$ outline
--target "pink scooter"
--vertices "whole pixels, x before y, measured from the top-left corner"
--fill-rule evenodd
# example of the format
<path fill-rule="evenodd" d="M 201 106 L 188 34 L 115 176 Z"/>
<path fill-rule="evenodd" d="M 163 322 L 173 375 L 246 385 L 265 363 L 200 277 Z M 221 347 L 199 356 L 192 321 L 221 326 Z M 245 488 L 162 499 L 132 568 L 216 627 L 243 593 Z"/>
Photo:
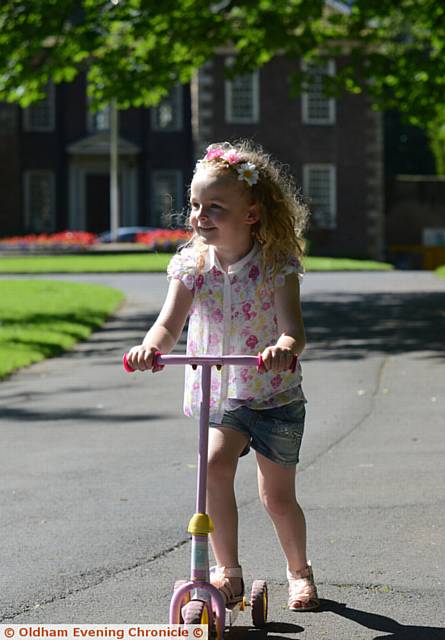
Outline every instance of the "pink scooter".
<path fill-rule="evenodd" d="M 223 596 L 210 582 L 208 543 L 208 536 L 213 530 L 213 524 L 206 510 L 206 499 L 209 419 L 211 367 L 215 365 L 219 370 L 223 365 L 256 366 L 258 371 L 264 368 L 261 356 L 204 356 L 162 355 L 156 352 L 155 357 L 154 368 L 159 370 L 164 365 L 182 365 L 189 364 L 193 367 L 202 366 L 202 399 L 201 403 L 197 479 L 196 513 L 192 516 L 187 530 L 192 534 L 191 575 L 189 580 L 176 581 L 170 606 L 169 624 L 208 624 L 209 638 L 216 636 L 216 640 L 223 640 L 224 629 L 233 625 L 240 611 L 244 610 L 248 604 L 251 606 L 252 619 L 254 627 L 262 627 L 266 625 L 268 610 L 268 596 L 267 585 L 264 580 L 255 580 L 252 586 L 249 604 L 245 598 L 240 603 L 226 607 Z M 135 371 L 129 364 L 125 353 L 123 360 L 124 369 L 130 373 Z M 294 372 L 297 362 L 295 356 L 290 369 Z"/>

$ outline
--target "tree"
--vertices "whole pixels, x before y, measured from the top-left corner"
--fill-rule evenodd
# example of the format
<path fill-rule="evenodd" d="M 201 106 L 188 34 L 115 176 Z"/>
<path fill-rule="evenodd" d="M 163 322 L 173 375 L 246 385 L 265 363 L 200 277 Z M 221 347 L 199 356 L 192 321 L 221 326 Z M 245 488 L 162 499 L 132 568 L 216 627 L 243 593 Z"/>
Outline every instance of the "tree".
<path fill-rule="evenodd" d="M 115 97 L 120 108 L 155 105 L 176 82 L 189 82 L 196 70 L 222 47 L 233 47 L 235 62 L 230 74 L 241 73 L 262 65 L 278 53 L 297 59 L 320 62 L 333 56 L 345 56 L 334 78 L 326 78 L 326 88 L 329 93 L 367 91 L 377 109 L 396 108 L 413 124 L 427 128 L 430 122 L 445 123 L 445 6 L 442 0 L 357 0 L 347 3 L 333 0 L 181 0 L 4 0 L 0 7 L 0 100 L 18 101 L 23 107 L 42 96 L 48 80 L 70 82 L 80 71 L 88 71 L 89 92 L 96 107 L 102 106 Z M 310 78 L 310 65 L 308 71 L 295 73 L 294 86 L 298 92 Z"/>
<path fill-rule="evenodd" d="M 441 175 L 445 175 L 445 118 L 439 117 L 430 122 L 427 127 L 427 133 L 431 149 L 434 155 L 436 164 L 436 172 Z"/>
<path fill-rule="evenodd" d="M 103 106 L 115 97 L 120 108 L 155 105 L 173 84 L 188 82 L 196 69 L 213 56 L 216 49 L 232 41 L 242 56 L 244 64 L 256 65 L 264 63 L 279 47 L 281 34 L 286 30 L 288 36 L 297 31 L 299 23 L 307 24 L 319 18 L 323 4 L 322 0 L 271 0 L 232 2 L 209 2 L 201 0 L 85 0 L 4 0 L 0 7 L 0 98 L 26 105 L 42 96 L 48 80 L 71 82 L 79 72 L 88 70 L 89 90 L 95 106 Z M 315 46 L 309 28 L 304 39 L 306 49 Z M 252 49 L 249 43 L 259 37 L 263 43 L 261 48 Z"/>

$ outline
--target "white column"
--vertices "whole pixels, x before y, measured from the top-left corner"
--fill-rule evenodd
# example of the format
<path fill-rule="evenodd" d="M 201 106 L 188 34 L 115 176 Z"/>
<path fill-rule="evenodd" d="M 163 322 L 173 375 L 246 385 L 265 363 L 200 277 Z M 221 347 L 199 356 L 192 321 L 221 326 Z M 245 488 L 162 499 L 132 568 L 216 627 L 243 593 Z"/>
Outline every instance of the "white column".
<path fill-rule="evenodd" d="M 112 240 L 116 242 L 119 223 L 119 196 L 118 173 L 119 169 L 118 164 L 118 112 L 115 98 L 110 103 L 110 210 L 110 227 Z"/>

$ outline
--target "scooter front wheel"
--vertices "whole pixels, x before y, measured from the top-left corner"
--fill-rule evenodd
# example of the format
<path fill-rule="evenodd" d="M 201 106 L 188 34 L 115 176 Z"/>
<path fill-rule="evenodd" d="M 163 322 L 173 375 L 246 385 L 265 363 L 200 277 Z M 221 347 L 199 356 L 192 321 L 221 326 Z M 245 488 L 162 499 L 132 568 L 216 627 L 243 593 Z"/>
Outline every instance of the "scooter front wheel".
<path fill-rule="evenodd" d="M 209 625 L 210 619 L 210 615 L 208 605 L 205 601 L 199 600 L 190 600 L 183 608 L 183 614 L 184 624 L 194 624 Z"/>
<path fill-rule="evenodd" d="M 252 585 L 250 602 L 251 606 L 252 619 L 254 627 L 264 627 L 267 621 L 268 607 L 268 598 L 267 583 L 262 580 L 255 580 Z"/>

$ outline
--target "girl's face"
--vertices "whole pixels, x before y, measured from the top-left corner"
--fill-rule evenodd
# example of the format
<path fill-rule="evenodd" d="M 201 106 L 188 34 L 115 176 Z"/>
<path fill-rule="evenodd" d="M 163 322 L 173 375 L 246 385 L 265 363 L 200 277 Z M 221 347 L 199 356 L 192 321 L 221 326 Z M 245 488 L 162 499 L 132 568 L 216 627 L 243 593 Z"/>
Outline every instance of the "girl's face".
<path fill-rule="evenodd" d="M 213 245 L 218 249 L 230 251 L 248 251 L 251 244 L 251 231 L 252 225 L 259 220 L 259 212 L 257 204 L 253 202 L 247 185 L 238 180 L 236 176 L 230 174 L 217 176 L 202 170 L 196 173 L 191 184 L 191 209 L 190 222 L 193 229 L 202 239 L 206 244 Z"/>

